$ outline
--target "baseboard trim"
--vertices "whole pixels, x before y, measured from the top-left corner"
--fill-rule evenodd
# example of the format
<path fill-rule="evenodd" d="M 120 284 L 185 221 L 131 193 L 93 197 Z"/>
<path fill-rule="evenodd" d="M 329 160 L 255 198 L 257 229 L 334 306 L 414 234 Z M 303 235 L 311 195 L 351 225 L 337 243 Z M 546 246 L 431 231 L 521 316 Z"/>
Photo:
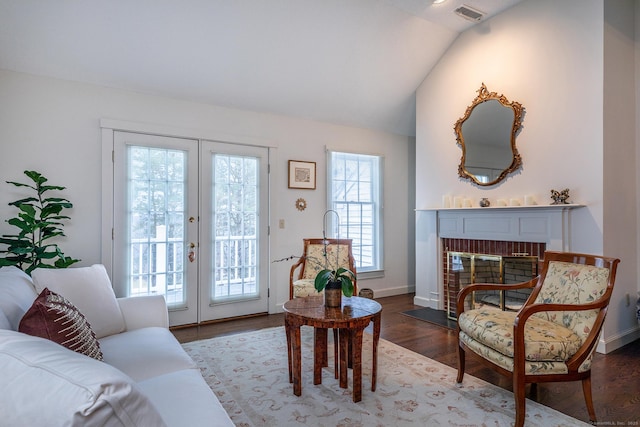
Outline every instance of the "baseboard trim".
<path fill-rule="evenodd" d="M 603 354 L 607 354 L 632 342 L 640 338 L 640 326 L 636 326 L 629 329 L 604 340 L 601 338 L 596 349 L 597 352 Z"/>
<path fill-rule="evenodd" d="M 402 295 L 415 292 L 415 286 L 400 286 L 402 287 L 389 288 L 378 290 L 374 290 L 374 298 L 383 297 L 393 296 L 398 295 Z M 367 287 L 359 283 L 358 289 L 362 289 Z"/>
<path fill-rule="evenodd" d="M 417 305 L 434 309 L 439 309 L 437 300 L 433 300 L 423 297 L 415 296 L 414 299 L 414 304 Z"/>

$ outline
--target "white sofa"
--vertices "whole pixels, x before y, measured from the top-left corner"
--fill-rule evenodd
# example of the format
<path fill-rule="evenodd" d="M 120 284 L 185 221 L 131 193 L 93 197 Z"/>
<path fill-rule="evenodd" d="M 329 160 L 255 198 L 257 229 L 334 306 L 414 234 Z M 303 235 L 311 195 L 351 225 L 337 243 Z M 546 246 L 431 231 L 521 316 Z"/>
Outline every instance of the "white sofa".
<path fill-rule="evenodd" d="M 16 267 L 0 267 L 0 391 L 0 425 L 62 426 L 233 426 L 231 420 L 205 381 L 194 363 L 168 329 L 168 316 L 164 297 L 156 296 L 116 299 L 103 265 L 61 270 L 36 269 L 32 279 Z M 98 339 L 103 356 L 103 362 L 75 352 L 47 339 L 35 337 L 17 331 L 20 321 L 44 286 L 65 297 L 85 316 Z"/>

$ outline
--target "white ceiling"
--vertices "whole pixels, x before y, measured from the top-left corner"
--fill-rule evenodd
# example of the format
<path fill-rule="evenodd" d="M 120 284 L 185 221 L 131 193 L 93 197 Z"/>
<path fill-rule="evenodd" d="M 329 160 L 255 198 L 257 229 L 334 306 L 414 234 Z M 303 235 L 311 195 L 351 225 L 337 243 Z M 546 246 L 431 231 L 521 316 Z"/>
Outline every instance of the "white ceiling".
<path fill-rule="evenodd" d="M 487 13 L 489 17 L 523 0 L 450 0 L 440 5 L 433 5 L 431 0 L 74 0 L 0 0 L 0 68 L 228 107 L 300 117 L 415 136 L 415 90 L 458 34 L 474 24 L 453 14 L 454 9 L 464 4 Z"/>

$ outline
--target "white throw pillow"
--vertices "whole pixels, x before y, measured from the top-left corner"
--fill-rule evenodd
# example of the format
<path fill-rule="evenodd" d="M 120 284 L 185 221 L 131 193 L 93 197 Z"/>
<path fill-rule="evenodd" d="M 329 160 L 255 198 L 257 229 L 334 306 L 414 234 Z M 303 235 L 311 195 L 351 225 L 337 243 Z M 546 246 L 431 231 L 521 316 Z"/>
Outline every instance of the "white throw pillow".
<path fill-rule="evenodd" d="M 3 392 L 0 402 L 1 425 L 45 426 L 166 426 L 156 408 L 128 376 L 111 366 L 67 349 L 51 341 L 8 330 L 0 330 L 0 364 L 2 371 L 0 378 L 0 388 Z"/>
<path fill-rule="evenodd" d="M 69 300 L 88 320 L 97 338 L 100 338 L 125 331 L 125 323 L 107 273 L 105 267 L 99 264 L 95 264 L 89 267 L 58 269 L 37 269 L 33 271 L 32 275 L 36 289 L 38 293 L 47 288 Z"/>
<path fill-rule="evenodd" d="M 5 315 L 12 330 L 17 331 L 21 319 L 25 313 L 32 305 L 38 294 L 35 290 L 31 279 L 28 275 L 18 268 L 14 266 L 10 266 L 0 268 L 0 309 Z M 1 329 L 8 329 L 3 327 Z"/>

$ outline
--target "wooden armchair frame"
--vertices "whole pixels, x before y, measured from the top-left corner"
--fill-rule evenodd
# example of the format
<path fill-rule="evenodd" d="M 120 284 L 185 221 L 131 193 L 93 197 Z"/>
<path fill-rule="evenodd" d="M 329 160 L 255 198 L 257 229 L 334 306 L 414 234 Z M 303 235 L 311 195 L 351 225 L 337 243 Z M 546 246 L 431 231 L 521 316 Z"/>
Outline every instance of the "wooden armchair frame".
<path fill-rule="evenodd" d="M 512 372 L 477 354 L 460 339 L 460 324 L 457 329 L 458 339 L 458 369 L 457 382 L 462 383 L 465 369 L 465 355 L 467 351 L 488 366 L 506 376 L 512 376 L 514 397 L 516 405 L 516 427 L 523 426 L 525 417 L 525 385 L 531 383 L 533 387 L 540 382 L 581 381 L 586 404 L 590 420 L 596 422 L 591 389 L 591 367 L 580 373 L 579 368 L 595 350 L 606 315 L 614 284 L 619 259 L 585 254 L 546 251 L 542 272 L 538 277 L 530 281 L 515 285 L 475 284 L 465 287 L 459 292 L 457 300 L 457 310 L 458 316 L 465 311 L 465 298 L 475 291 L 533 288 L 531 294 L 523 306 L 515 315 L 513 326 L 513 342 L 514 352 Z M 582 345 L 574 355 L 565 362 L 568 372 L 564 374 L 530 374 L 525 371 L 525 327 L 528 320 L 534 313 L 560 311 L 581 311 L 599 309 L 592 327 Z M 543 288 L 549 265 L 553 261 L 565 262 L 582 265 L 589 265 L 609 269 L 609 274 L 605 292 L 598 300 L 589 303 L 576 304 L 534 303 Z"/>

